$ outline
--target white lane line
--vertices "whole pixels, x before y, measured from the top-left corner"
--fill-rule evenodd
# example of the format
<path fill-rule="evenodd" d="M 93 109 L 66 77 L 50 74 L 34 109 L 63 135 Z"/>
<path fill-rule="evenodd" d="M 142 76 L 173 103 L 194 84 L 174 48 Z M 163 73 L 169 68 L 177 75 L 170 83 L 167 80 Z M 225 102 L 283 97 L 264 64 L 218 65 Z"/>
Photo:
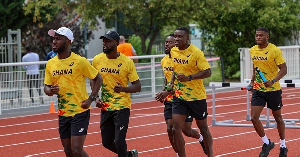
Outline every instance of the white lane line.
<path fill-rule="evenodd" d="M 220 157 L 230 155 L 244 152 L 256 149 L 261 149 L 261 146 L 256 146 L 258 147 L 247 148 L 249 149 L 243 149 L 238 151 L 230 152 L 223 154 L 218 155 L 215 157 Z M 286 143 L 294 141 L 296 141 L 300 140 L 300 138 L 295 139 L 287 140 Z M 276 143 L 274 144 L 281 144 L 278 142 Z"/>

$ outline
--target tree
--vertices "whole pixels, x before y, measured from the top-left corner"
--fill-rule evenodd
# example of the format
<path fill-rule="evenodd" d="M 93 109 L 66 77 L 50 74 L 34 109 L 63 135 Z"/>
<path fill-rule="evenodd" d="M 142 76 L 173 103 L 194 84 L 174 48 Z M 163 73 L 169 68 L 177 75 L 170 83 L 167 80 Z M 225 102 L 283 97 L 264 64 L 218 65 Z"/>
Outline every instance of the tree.
<path fill-rule="evenodd" d="M 89 24 L 90 28 L 94 26 L 97 20 L 97 17 L 103 18 L 104 20 L 109 19 L 115 19 L 118 12 L 124 14 L 124 25 L 132 30 L 135 34 L 141 38 L 141 47 L 142 53 L 147 54 L 151 54 L 152 45 L 153 45 L 156 38 L 162 28 L 169 25 L 184 26 L 188 26 L 189 21 L 191 16 L 195 13 L 199 11 L 205 2 L 203 2 L 196 0 L 183 1 L 180 3 L 170 0 L 138 0 L 134 1 L 130 0 L 92 0 L 88 1 L 70 0 L 64 0 L 60 1 L 56 0 L 50 1 L 30 1 L 25 8 L 26 11 L 34 9 L 34 19 L 39 19 L 41 15 L 39 13 L 39 8 L 46 6 L 56 8 L 54 7 L 67 8 L 72 8 L 81 16 L 83 20 L 82 22 Z M 150 40 L 148 46 L 147 46 L 146 42 L 149 37 Z M 169 30 L 172 32 L 176 30 Z"/>
<path fill-rule="evenodd" d="M 208 4 L 203 10 L 204 14 L 196 15 L 194 19 L 199 25 L 199 26 L 203 31 L 205 35 L 203 40 L 207 41 L 207 46 L 216 54 L 223 57 L 224 61 L 226 78 L 231 77 L 239 71 L 239 57 L 238 48 L 245 47 L 250 47 L 255 45 L 255 30 L 259 27 L 267 27 L 270 31 L 270 42 L 279 45 L 283 45 L 284 39 L 295 40 L 295 38 L 299 38 L 300 24 L 300 0 L 229 0 L 227 1 L 222 1 Z M 294 35 L 298 33 L 298 37 Z M 201 16 L 205 14 L 205 17 Z"/>
<path fill-rule="evenodd" d="M 10 29 L 15 30 L 20 28 L 23 29 L 26 24 L 32 20 L 32 16 L 26 16 L 24 15 L 22 7 L 23 7 L 24 0 L 1 0 L 0 7 L 0 19 L 1 23 L 0 28 L 0 37 L 8 36 L 7 35 L 7 30 Z"/>

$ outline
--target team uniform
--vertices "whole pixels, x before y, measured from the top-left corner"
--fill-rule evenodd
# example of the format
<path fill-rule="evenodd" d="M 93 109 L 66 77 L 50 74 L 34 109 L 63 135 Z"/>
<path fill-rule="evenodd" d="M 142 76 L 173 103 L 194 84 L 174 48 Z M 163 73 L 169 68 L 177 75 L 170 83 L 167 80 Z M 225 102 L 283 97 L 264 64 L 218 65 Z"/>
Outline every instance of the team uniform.
<path fill-rule="evenodd" d="M 103 83 L 101 89 L 101 99 L 104 103 L 101 112 L 101 124 L 100 124 L 102 139 L 103 146 L 116 153 L 120 156 L 127 156 L 127 145 L 125 140 L 129 122 L 130 111 L 131 107 L 131 102 L 130 93 L 123 93 L 125 92 L 115 93 L 113 89 L 118 83 L 122 85 L 120 86 L 127 87 L 128 85 L 128 81 L 133 82 L 139 80 L 133 61 L 121 53 L 117 59 L 108 59 L 105 53 L 100 53 L 93 58 L 92 65 L 98 70 L 101 75 L 103 79 Z"/>
<path fill-rule="evenodd" d="M 161 61 L 162 68 L 164 73 L 164 75 L 167 81 L 167 83 L 168 85 L 171 81 L 172 76 L 173 72 L 172 62 L 172 58 L 169 57 L 169 55 L 166 55 Z M 164 106 L 165 106 L 164 110 L 164 114 L 165 120 L 170 119 L 172 119 L 172 111 L 173 97 L 171 94 L 167 96 L 164 102 Z M 191 122 L 193 121 L 193 117 L 189 116 L 188 115 L 185 121 L 186 122 Z M 176 84 L 177 80 L 176 82 L 173 82 Z"/>
<path fill-rule="evenodd" d="M 278 73 L 279 67 L 278 69 L 278 65 L 285 63 L 281 50 L 273 44 L 269 43 L 267 47 L 262 49 L 258 48 L 258 45 L 253 46 L 250 50 L 250 54 L 253 62 L 254 67 L 258 67 L 263 74 L 267 80 L 271 80 L 275 78 Z M 271 87 L 267 88 L 264 85 L 262 80 L 257 72 L 255 72 L 255 77 L 253 89 L 252 100 L 251 102 L 252 106 L 265 106 L 266 102 L 267 103 L 267 107 L 275 111 L 281 109 L 282 105 L 282 99 L 281 95 L 282 93 L 279 81 L 275 82 Z"/>
<path fill-rule="evenodd" d="M 177 114 L 186 115 L 190 114 L 193 117 L 198 120 L 202 120 L 207 118 L 207 112 L 206 93 L 205 88 L 203 84 L 203 79 L 196 79 L 191 81 L 183 82 L 178 82 L 175 87 L 176 88 L 174 98 L 173 111 L 172 109 L 173 114 Z M 204 56 L 204 54 L 202 51 L 192 44 L 188 48 L 184 50 L 179 50 L 178 47 L 173 47 L 171 50 L 171 54 L 173 62 L 173 69 L 176 74 L 181 73 L 187 76 L 192 75 L 210 68 L 209 64 Z"/>
<path fill-rule="evenodd" d="M 45 85 L 53 85 L 58 84 L 60 89 L 58 95 L 57 94 L 58 100 L 59 130 L 60 136 L 62 139 L 67 138 L 74 136 L 86 135 L 88 127 L 90 115 L 89 108 L 84 110 L 81 106 L 81 102 L 89 98 L 86 88 L 86 77 L 93 79 L 97 76 L 98 72 L 90 63 L 87 59 L 76 54 L 72 52 L 68 58 L 64 59 L 60 59 L 56 56 L 47 62 L 45 73 Z"/>

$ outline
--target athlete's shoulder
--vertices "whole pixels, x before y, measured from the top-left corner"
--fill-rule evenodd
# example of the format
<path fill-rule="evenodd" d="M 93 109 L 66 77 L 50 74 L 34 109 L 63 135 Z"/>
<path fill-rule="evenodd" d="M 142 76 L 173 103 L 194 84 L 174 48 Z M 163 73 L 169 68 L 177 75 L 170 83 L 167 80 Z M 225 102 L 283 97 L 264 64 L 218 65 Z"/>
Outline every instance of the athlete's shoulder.
<path fill-rule="evenodd" d="M 99 60 L 106 55 L 102 52 L 94 56 L 93 61 L 95 61 Z"/>
<path fill-rule="evenodd" d="M 121 55 L 117 58 L 123 60 L 126 62 L 128 62 L 132 61 L 130 58 L 122 53 L 118 53 Z"/>
<path fill-rule="evenodd" d="M 168 54 L 162 58 L 161 62 L 166 60 L 171 59 Z"/>
<path fill-rule="evenodd" d="M 270 43 L 269 43 L 268 47 L 273 50 L 279 50 L 281 49 L 274 44 Z"/>
<path fill-rule="evenodd" d="M 251 47 L 250 50 L 250 51 L 257 50 L 258 49 L 258 45 L 255 45 Z"/>
<path fill-rule="evenodd" d="M 161 61 L 161 64 L 163 64 L 171 60 L 172 60 L 172 57 L 171 59 L 167 53 L 166 57 L 165 55 Z"/>

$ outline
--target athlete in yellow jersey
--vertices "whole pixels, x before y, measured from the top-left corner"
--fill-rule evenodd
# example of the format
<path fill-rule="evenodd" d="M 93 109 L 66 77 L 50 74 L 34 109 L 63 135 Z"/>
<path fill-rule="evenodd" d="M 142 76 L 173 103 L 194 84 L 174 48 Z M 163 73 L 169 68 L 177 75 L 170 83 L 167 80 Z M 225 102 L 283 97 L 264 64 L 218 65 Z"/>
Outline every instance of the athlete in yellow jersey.
<path fill-rule="evenodd" d="M 119 43 L 120 38 L 118 33 L 114 31 L 108 31 L 105 35 L 100 37 L 100 39 L 103 39 L 103 52 L 95 56 L 92 63 L 95 68 L 99 71 L 103 78 L 103 84 L 101 90 L 101 102 L 100 100 L 96 102 L 97 107 L 101 107 L 101 121 L 100 125 L 102 138 L 102 143 L 104 147 L 110 150 L 115 153 L 120 157 L 126 157 L 128 156 L 137 157 L 139 153 L 135 150 L 127 151 L 127 145 L 125 140 L 128 127 L 131 105 L 130 93 L 140 92 L 141 86 L 138 75 L 135 68 L 133 61 L 121 53 L 117 52 L 117 47 Z M 128 81 L 130 81 L 132 85 L 128 86 Z"/>
<path fill-rule="evenodd" d="M 174 142 L 174 137 L 172 131 L 173 124 L 172 117 L 172 106 L 173 102 L 172 89 L 174 82 L 170 81 L 172 80 L 173 69 L 172 65 L 172 58 L 170 52 L 170 51 L 175 45 L 174 38 L 174 34 L 170 34 L 166 39 L 165 44 L 165 52 L 166 56 L 161 60 L 161 63 L 165 78 L 164 85 L 165 88 L 160 92 L 156 95 L 156 100 L 159 101 L 164 102 L 164 107 L 165 105 L 164 111 L 164 115 L 167 126 L 167 129 L 169 140 L 173 148 L 177 155 L 178 157 L 178 152 L 176 146 Z M 182 131 L 186 136 L 194 138 L 199 140 L 200 143 L 205 154 L 207 153 L 205 149 L 205 148 L 202 135 L 198 133 L 197 129 L 192 129 L 191 127 L 193 119 L 193 117 L 191 116 L 187 116 L 185 120 L 185 122 Z"/>
<path fill-rule="evenodd" d="M 173 62 L 173 69 L 175 73 L 178 82 L 176 86 L 174 98 L 172 114 L 173 124 L 173 131 L 175 143 L 180 157 L 185 157 L 185 146 L 183 137 L 181 133 L 184 122 L 187 115 L 190 115 L 195 118 L 197 125 L 201 132 L 207 152 L 208 157 L 213 157 L 212 142 L 212 137 L 209 131 L 207 123 L 207 111 L 206 94 L 202 79 L 210 77 L 211 73 L 210 67 L 205 57 L 203 52 L 193 45 L 188 43 L 189 37 L 189 30 L 185 27 L 178 27 L 174 34 L 175 36 L 175 47 L 171 49 L 171 54 Z"/>
<path fill-rule="evenodd" d="M 250 52 L 253 63 L 253 74 L 252 79 L 250 85 L 254 89 L 252 90 L 251 111 L 251 120 L 257 133 L 262 139 L 263 143 L 262 150 L 259 156 L 264 157 L 268 156 L 270 150 L 274 148 L 275 144 L 269 140 L 264 131 L 263 126 L 259 119 L 261 113 L 266 103 L 268 108 L 270 108 L 277 124 L 277 128 L 279 133 L 280 139 L 280 157 L 286 157 L 288 150 L 285 144 L 285 125 L 281 113 L 282 103 L 282 99 L 281 95 L 282 93 L 280 85 L 279 80 L 286 75 L 287 69 L 285 61 L 282 55 L 281 50 L 273 44 L 268 43 L 269 36 L 269 32 L 267 28 L 262 27 L 257 29 L 255 37 L 257 44 L 250 49 Z M 263 82 L 259 75 L 255 69 L 257 66 L 267 80 L 267 82 Z"/>
<path fill-rule="evenodd" d="M 49 96 L 57 95 L 58 99 L 59 130 L 62 145 L 63 145 L 66 156 L 82 156 L 87 157 L 88 155 L 83 149 L 83 145 L 86 138 L 90 116 L 90 104 L 97 99 L 96 97 L 102 83 L 102 79 L 98 72 L 90 63 L 87 59 L 76 54 L 70 51 L 71 44 L 73 40 L 73 34 L 71 30 L 65 27 L 62 27 L 57 30 L 49 30 L 48 34 L 53 37 L 53 51 L 57 53 L 57 56 L 47 62 L 45 73 L 44 88 L 44 92 Z M 86 77 L 87 77 L 93 80 L 95 84 L 90 96 L 88 96 L 86 89 L 86 82 L 85 84 Z"/>

